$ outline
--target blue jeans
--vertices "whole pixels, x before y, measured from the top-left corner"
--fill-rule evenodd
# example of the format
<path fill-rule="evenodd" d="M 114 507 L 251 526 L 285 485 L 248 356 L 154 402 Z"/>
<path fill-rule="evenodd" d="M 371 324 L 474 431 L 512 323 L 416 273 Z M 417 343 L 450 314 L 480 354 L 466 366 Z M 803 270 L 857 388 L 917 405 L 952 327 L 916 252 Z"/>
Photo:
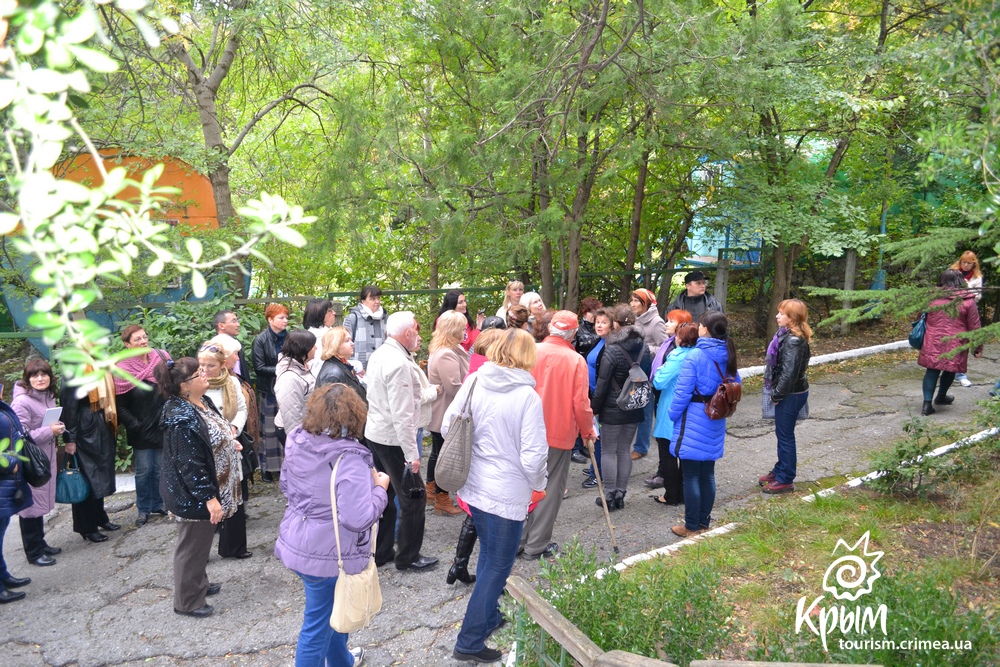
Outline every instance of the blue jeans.
<path fill-rule="evenodd" d="M 11 578 L 11 575 L 7 568 L 2 551 L 2 546 L 6 531 L 10 522 L 10 517 L 0 517 L 0 579 L 5 580 Z"/>
<path fill-rule="evenodd" d="M 643 411 L 644 418 L 642 422 L 638 424 L 633 450 L 639 454 L 646 455 L 649 451 L 655 412 L 655 403 L 650 396 L 650 399 Z"/>
<path fill-rule="evenodd" d="M 133 460 L 135 467 L 136 505 L 138 512 L 146 514 L 163 509 L 163 501 L 159 492 L 162 460 L 162 449 L 134 449 L 133 454 Z"/>
<path fill-rule="evenodd" d="M 329 624 L 333 606 L 334 593 L 337 577 L 317 577 L 295 572 L 304 582 L 306 596 L 304 618 L 297 644 L 295 660 L 295 667 L 353 667 L 354 660 L 347 647 L 348 635 L 334 630 Z"/>
<path fill-rule="evenodd" d="M 524 522 L 505 519 L 470 506 L 470 510 L 480 543 L 480 549 L 476 572 L 476 580 L 457 639 L 455 649 L 462 653 L 478 653 L 484 649 L 487 636 L 498 627 L 502 619 L 499 601 L 515 561 Z"/>
<path fill-rule="evenodd" d="M 940 383 L 938 396 L 945 396 L 956 378 L 956 374 L 952 372 L 942 371 L 930 368 L 926 369 L 924 378 L 922 383 L 923 401 L 931 401 L 934 397 L 934 391 L 940 377 Z"/>
<path fill-rule="evenodd" d="M 702 461 L 686 459 L 681 459 L 685 508 L 685 525 L 688 530 L 699 530 L 709 527 L 716 494 L 716 487 L 714 471 L 716 461 Z"/>
<path fill-rule="evenodd" d="M 775 406 L 775 429 L 777 441 L 777 453 L 778 461 L 773 470 L 777 484 L 792 484 L 796 475 L 797 459 L 795 433 L 796 417 L 808 399 L 808 391 L 800 393 L 789 394 Z"/>

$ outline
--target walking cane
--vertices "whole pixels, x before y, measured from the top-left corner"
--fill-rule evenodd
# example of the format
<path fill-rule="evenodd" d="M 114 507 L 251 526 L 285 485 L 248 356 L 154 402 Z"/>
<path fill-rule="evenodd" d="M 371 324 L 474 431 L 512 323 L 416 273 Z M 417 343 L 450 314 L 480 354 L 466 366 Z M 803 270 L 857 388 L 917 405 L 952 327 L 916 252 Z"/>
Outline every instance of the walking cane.
<path fill-rule="evenodd" d="M 614 529 L 610 516 L 610 512 L 607 503 L 606 496 L 603 490 L 603 485 L 594 450 L 594 442 L 588 442 L 587 447 L 592 462 L 595 478 L 597 482 L 600 497 L 611 539 L 614 554 L 619 556 L 619 549 L 616 539 Z"/>

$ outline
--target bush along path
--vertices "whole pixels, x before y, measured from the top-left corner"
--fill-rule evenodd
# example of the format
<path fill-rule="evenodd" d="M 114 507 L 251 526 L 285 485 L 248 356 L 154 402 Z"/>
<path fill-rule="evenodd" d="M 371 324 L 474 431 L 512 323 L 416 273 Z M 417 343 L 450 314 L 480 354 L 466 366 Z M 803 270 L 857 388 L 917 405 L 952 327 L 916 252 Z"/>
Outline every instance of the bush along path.
<path fill-rule="evenodd" d="M 172 561 L 177 526 L 158 519 L 136 529 L 133 493 L 119 493 L 107 503 L 113 520 L 125 527 L 100 546 L 82 542 L 72 531 L 70 513 L 64 505 L 48 519 L 46 533 L 50 544 L 64 548 L 55 567 L 37 568 L 26 564 L 18 531 L 7 531 L 3 554 L 13 574 L 33 577 L 26 599 L 4 609 L 18 622 L 0 623 L 0 649 L 5 665 L 136 665 L 145 664 L 194 666 L 249 665 L 276 667 L 290 664 L 302 619 L 304 599 L 300 581 L 273 557 L 273 545 L 286 502 L 275 485 L 255 484 L 248 510 L 248 539 L 253 558 L 242 561 L 221 560 L 213 553 L 207 570 L 212 581 L 223 583 L 223 591 L 212 600 L 219 622 L 210 627 L 172 613 Z M 745 520 L 767 509 L 806 505 L 794 499 L 813 489 L 837 485 L 872 470 L 868 457 L 901 437 L 911 417 L 919 413 L 921 370 L 912 351 L 898 351 L 811 368 L 811 418 L 799 426 L 799 491 L 789 496 L 763 499 L 755 480 L 775 462 L 774 424 L 760 420 L 760 379 L 749 378 L 741 407 L 729 423 L 726 456 L 717 465 L 718 495 L 713 525 Z M 471 588 L 443 583 L 461 525 L 461 518 L 428 515 L 423 553 L 442 559 L 443 566 L 432 572 L 401 573 L 389 568 L 380 569 L 385 605 L 370 627 L 351 636 L 351 644 L 367 648 L 366 665 L 458 665 L 450 657 Z M 787 590 L 777 592 L 759 583 L 757 600 L 740 599 L 730 571 L 717 571 L 719 586 L 707 579 L 706 589 L 729 592 L 717 602 L 768 617 L 779 629 L 778 608 L 765 613 L 766 603 L 787 594 L 794 626 L 794 602 L 804 594 L 820 595 L 823 574 L 837 539 L 856 538 L 858 519 L 844 519 L 845 533 L 824 533 L 810 554 L 792 555 L 792 547 L 811 533 L 784 533 L 781 517 L 773 520 L 775 535 L 759 540 L 751 553 L 781 558 L 772 568 Z M 622 555 L 637 554 L 679 541 L 669 532 L 682 510 L 653 503 L 641 483 L 656 467 L 655 454 L 636 462 L 625 509 L 613 515 Z M 595 491 L 581 488 L 583 465 L 574 464 L 553 539 L 568 548 L 575 539 L 594 560 L 589 572 L 609 563 L 612 553 L 601 510 L 594 505 Z M 999 349 L 993 346 L 969 368 L 974 388 L 955 388 L 956 402 L 938 411 L 928 423 L 967 433 L 977 429 L 976 405 L 1000 374 Z M 723 649 L 698 649 L 704 652 L 736 651 L 739 627 L 763 636 L 764 625 L 748 625 L 721 606 L 710 611 L 724 635 Z M 651 633 L 650 646 L 670 637 L 662 627 L 648 628 L 637 616 L 652 614 L 656 603 L 638 598 L 634 610 L 626 592 L 621 613 L 635 615 L 629 626 L 636 633 Z M 740 564 L 724 550 L 691 566 L 701 568 L 730 564 L 750 580 L 758 576 L 755 563 Z M 513 573 L 544 589 L 539 562 L 517 561 Z M 665 580 L 677 595 L 669 606 L 688 620 L 683 580 Z M 873 542 L 889 562 L 896 556 L 885 535 L 872 530 Z M 794 582 L 800 562 L 818 569 L 819 581 Z M 630 643 L 591 634 L 602 646 L 629 649 Z M 805 628 L 799 641 L 816 640 Z M 556 566 L 575 562 L 569 553 Z M 60 618 L 58 631 L 53 631 L 52 618 Z M 500 637 L 508 650 L 513 637 Z M 820 507 L 841 502 L 839 495 Z"/>

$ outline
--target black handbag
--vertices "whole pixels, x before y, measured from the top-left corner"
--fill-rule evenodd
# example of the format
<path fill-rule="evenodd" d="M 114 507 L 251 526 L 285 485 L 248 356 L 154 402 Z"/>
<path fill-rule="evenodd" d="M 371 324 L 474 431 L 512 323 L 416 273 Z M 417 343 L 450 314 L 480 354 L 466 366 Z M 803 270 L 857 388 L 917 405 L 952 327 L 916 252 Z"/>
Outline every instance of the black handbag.
<path fill-rule="evenodd" d="M 26 458 L 23 465 L 23 475 L 30 486 L 37 488 L 42 487 L 51 480 L 51 464 L 47 455 L 34 442 L 29 435 L 24 434 L 23 444 L 20 454 Z"/>

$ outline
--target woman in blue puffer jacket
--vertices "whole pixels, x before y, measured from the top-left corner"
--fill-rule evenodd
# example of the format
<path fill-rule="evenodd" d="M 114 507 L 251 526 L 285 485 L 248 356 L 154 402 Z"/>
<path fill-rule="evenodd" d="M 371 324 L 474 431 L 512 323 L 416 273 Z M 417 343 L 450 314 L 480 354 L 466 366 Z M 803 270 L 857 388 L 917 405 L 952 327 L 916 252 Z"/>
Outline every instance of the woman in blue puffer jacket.
<path fill-rule="evenodd" d="M 4 402 L 0 400 L 0 441 L 7 441 L 0 456 L 4 460 L 0 462 L 0 605 L 25 598 L 25 592 L 8 590 L 30 584 L 30 578 L 15 578 L 8 570 L 2 554 L 2 546 L 6 530 L 9 525 L 11 517 L 33 504 L 31 490 L 22 473 L 22 462 L 13 453 L 17 440 L 23 438 L 23 429 L 14 411 Z"/>
<path fill-rule="evenodd" d="M 675 456 L 681 460 L 685 509 L 685 526 L 673 526 L 672 532 L 681 537 L 689 537 L 708 529 L 716 493 L 714 469 L 716 460 L 723 456 L 727 420 L 710 420 L 705 412 L 704 405 L 714 394 L 726 375 L 739 382 L 735 345 L 728 335 L 728 318 L 722 313 L 710 311 L 702 315 L 698 342 L 683 363 L 669 410 L 669 418 L 675 424 L 671 448 Z"/>

